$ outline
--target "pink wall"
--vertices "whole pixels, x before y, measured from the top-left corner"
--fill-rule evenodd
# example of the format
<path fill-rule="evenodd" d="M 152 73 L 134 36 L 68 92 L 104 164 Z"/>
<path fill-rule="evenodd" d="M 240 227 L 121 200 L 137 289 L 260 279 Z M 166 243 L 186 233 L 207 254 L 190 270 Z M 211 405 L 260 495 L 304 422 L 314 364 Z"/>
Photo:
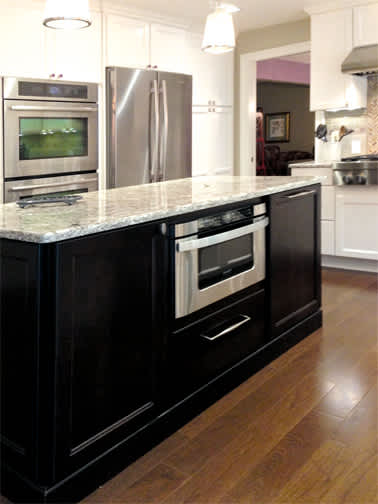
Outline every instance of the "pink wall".
<path fill-rule="evenodd" d="M 264 80 L 287 82 L 311 85 L 310 84 L 310 66 L 309 64 L 283 60 L 279 59 L 272 59 L 268 60 L 257 62 L 257 78 Z"/>

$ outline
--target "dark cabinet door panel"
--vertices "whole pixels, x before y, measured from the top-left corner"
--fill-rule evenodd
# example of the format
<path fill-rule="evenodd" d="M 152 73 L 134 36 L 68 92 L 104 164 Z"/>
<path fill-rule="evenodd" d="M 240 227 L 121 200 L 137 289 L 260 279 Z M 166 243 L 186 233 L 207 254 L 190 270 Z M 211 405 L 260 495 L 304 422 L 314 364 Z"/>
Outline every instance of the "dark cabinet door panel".
<path fill-rule="evenodd" d="M 0 273 L 1 297 L 0 301 L 1 311 L 0 325 L 1 343 L 1 424 L 2 456 L 12 468 L 22 472 L 31 477 L 35 477 L 36 466 L 35 462 L 36 418 L 36 379 L 37 375 L 36 360 L 37 356 L 39 291 L 38 282 L 39 260 L 37 247 L 22 243 L 0 240 Z"/>
<path fill-rule="evenodd" d="M 155 292 L 154 277 L 156 268 L 155 259 L 155 226 L 134 230 L 129 230 L 76 240 L 60 245 L 58 253 L 59 267 L 58 285 L 61 295 L 58 299 L 58 364 L 58 399 L 61 431 L 57 433 L 58 449 L 68 471 L 84 463 L 136 430 L 153 416 L 156 402 L 155 375 L 159 342 L 154 338 L 153 299 Z"/>
<path fill-rule="evenodd" d="M 270 272 L 272 336 L 274 337 L 284 332 L 320 308 L 320 236 L 319 231 L 320 193 L 318 187 L 310 187 L 288 193 L 276 195 L 271 198 L 270 223 L 270 257 L 269 266 Z"/>

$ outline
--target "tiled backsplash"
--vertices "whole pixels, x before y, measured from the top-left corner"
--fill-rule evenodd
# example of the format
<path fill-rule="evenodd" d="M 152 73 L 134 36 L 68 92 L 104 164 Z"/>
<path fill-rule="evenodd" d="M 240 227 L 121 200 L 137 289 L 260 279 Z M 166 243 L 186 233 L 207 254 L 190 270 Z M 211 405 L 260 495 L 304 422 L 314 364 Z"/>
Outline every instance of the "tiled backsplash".
<path fill-rule="evenodd" d="M 378 75 L 375 75 L 368 78 L 368 107 L 367 111 L 368 119 L 368 153 L 378 153 Z"/>
<path fill-rule="evenodd" d="M 378 153 L 378 75 L 368 77 L 368 108 L 353 111 L 323 112 L 317 112 L 316 117 L 316 125 L 323 123 L 327 125 L 328 133 L 328 143 L 316 139 L 316 161 L 340 160 L 341 158 L 360 154 L 373 153 Z M 341 126 L 354 131 L 346 136 L 339 142 L 335 140 Z"/>

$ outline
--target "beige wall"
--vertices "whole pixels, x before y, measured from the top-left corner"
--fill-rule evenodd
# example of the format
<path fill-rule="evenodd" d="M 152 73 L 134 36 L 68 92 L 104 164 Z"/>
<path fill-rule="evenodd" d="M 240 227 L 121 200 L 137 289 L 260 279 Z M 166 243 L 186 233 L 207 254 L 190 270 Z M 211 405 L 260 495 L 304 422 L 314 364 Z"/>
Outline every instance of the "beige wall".
<path fill-rule="evenodd" d="M 309 86 L 296 84 L 275 82 L 257 82 L 257 106 L 263 107 L 264 114 L 290 112 L 290 142 L 275 142 L 280 148 L 282 152 L 293 151 L 305 151 L 311 153 L 314 146 L 314 136 L 315 114 L 309 110 L 310 96 L 310 90 Z"/>
<path fill-rule="evenodd" d="M 237 47 L 235 53 L 235 144 L 235 174 L 239 173 L 240 160 L 239 151 L 239 111 L 240 103 L 239 99 L 240 83 L 240 55 L 246 53 L 264 50 L 291 44 L 310 41 L 310 19 L 300 21 L 272 26 L 256 30 L 240 33 L 237 42 Z"/>

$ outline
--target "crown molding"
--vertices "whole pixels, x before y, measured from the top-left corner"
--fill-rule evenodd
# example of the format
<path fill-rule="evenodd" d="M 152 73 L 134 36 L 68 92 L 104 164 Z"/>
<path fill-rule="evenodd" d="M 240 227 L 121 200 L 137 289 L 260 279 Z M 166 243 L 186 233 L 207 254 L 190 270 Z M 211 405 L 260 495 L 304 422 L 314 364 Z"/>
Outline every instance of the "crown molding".
<path fill-rule="evenodd" d="M 310 15 L 323 13 L 331 11 L 339 10 L 347 8 L 351 8 L 359 6 L 377 3 L 377 0 L 330 0 L 328 1 L 324 1 L 316 4 L 309 2 L 304 6 L 304 11 Z"/>

